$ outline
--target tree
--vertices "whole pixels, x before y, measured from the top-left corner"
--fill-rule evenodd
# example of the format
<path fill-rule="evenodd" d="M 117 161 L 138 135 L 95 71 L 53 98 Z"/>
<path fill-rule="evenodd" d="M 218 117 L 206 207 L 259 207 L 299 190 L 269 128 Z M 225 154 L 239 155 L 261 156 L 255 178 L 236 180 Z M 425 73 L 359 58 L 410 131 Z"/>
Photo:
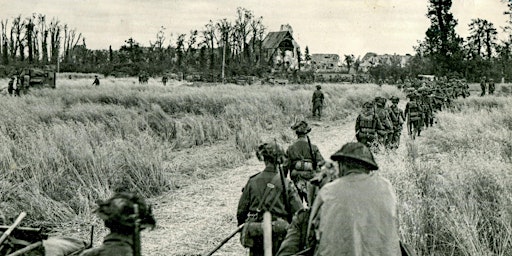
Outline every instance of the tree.
<path fill-rule="evenodd" d="M 431 59 L 434 63 L 432 71 L 440 75 L 447 73 L 461 71 L 463 68 L 462 62 L 463 58 L 462 45 L 463 39 L 455 32 L 455 28 L 458 22 L 454 17 L 450 10 L 452 6 L 452 0 L 429 0 L 429 3 L 427 16 L 432 23 L 426 32 L 426 36 L 423 42 L 420 42 L 420 46 L 416 48 L 418 54 L 422 54 Z"/>
<path fill-rule="evenodd" d="M 491 58 L 494 51 L 495 51 L 497 38 L 497 33 L 496 29 L 492 23 L 486 20 L 478 18 L 479 19 L 472 19 L 469 25 L 470 36 L 468 36 L 467 41 L 469 52 L 471 58 L 475 58 L 476 56 L 487 57 L 487 60 Z M 482 53 L 485 52 L 485 54 Z"/>
<path fill-rule="evenodd" d="M 307 62 L 311 61 L 310 51 L 309 50 L 308 46 L 306 46 L 305 49 L 305 57 L 304 57 Z"/>
<path fill-rule="evenodd" d="M 181 68 L 183 63 L 184 57 L 184 48 L 185 34 L 180 34 L 177 39 L 176 44 L 177 63 L 179 68 Z"/>

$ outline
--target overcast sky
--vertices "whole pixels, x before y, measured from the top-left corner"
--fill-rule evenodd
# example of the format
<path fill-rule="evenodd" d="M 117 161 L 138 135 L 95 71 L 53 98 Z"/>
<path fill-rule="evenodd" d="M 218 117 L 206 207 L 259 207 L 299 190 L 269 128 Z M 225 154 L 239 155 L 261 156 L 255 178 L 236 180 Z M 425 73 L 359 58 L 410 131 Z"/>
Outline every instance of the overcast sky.
<path fill-rule="evenodd" d="M 278 31 L 281 24 L 290 24 L 293 28 L 295 38 L 303 50 L 307 45 L 312 53 L 327 53 L 363 55 L 367 52 L 396 54 L 414 53 L 413 46 L 417 45 L 417 41 L 423 39 L 430 22 L 426 16 L 428 0 L 203 0 L 16 0 L 1 0 L 0 19 L 12 18 L 20 14 L 25 18 L 34 12 L 46 14 L 48 19 L 57 17 L 64 23 L 82 33 L 86 40 L 87 47 L 91 49 L 108 49 L 109 45 L 116 49 L 123 45 L 125 40 L 131 37 L 143 45 L 148 46 L 150 40 L 155 42 L 155 36 L 161 26 L 166 28 L 166 46 L 171 39 L 174 46 L 178 34 L 187 33 L 193 29 L 202 30 L 210 19 L 214 21 L 224 18 L 235 21 L 237 7 L 243 7 L 252 11 L 257 16 L 263 16 L 263 22 L 268 31 Z M 502 14 L 507 6 L 499 0 L 453 0 L 452 12 L 458 21 L 457 32 L 465 38 L 468 34 L 468 25 L 471 19 L 478 18 L 486 19 L 494 23 L 501 34 L 501 27 L 505 25 L 506 17 Z"/>

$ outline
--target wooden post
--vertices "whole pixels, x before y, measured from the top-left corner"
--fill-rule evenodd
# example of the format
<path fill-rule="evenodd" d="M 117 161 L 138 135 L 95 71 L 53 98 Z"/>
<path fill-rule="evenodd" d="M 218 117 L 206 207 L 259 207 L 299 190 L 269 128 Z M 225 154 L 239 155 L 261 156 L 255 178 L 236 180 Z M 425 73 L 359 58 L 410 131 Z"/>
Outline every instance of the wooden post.
<path fill-rule="evenodd" d="M 272 256 L 272 217 L 270 212 L 266 211 L 263 215 L 262 230 L 263 228 L 263 240 L 264 252 L 264 256 Z"/>

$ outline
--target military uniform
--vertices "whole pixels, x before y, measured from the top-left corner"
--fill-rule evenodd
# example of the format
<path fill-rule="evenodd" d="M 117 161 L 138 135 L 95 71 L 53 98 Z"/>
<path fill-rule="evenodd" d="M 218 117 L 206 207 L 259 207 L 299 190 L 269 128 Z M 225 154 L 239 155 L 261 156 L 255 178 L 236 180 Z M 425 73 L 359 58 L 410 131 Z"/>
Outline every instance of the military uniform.
<path fill-rule="evenodd" d="M 495 90 L 495 83 L 493 79 L 490 79 L 488 85 L 488 91 L 490 95 L 493 95 Z"/>
<path fill-rule="evenodd" d="M 481 91 L 481 95 L 479 96 L 484 96 L 486 93 L 486 77 L 483 77 L 480 82 Z"/>
<path fill-rule="evenodd" d="M 99 76 L 95 76 L 95 78 L 93 82 L 93 85 L 99 86 L 100 85 L 100 81 L 98 77 Z"/>
<path fill-rule="evenodd" d="M 388 109 L 385 108 L 386 99 L 381 97 L 376 97 L 375 100 L 376 104 L 375 113 L 381 124 L 381 125 L 382 126 L 377 129 L 378 139 L 379 143 L 387 147 L 389 147 L 390 139 L 392 133 L 394 129 L 391 120 Z"/>
<path fill-rule="evenodd" d="M 104 239 L 103 243 L 100 247 L 89 249 L 81 253 L 80 256 L 126 256 L 133 255 L 133 239 L 132 235 L 121 234 L 115 233 L 109 233 Z"/>
<path fill-rule="evenodd" d="M 104 222 L 106 227 L 110 229 L 110 233 L 104 238 L 103 244 L 99 247 L 86 250 L 79 255 L 82 256 L 130 256 L 134 254 L 134 242 L 133 237 L 135 229 L 135 223 L 137 219 L 140 225 L 140 230 L 144 229 L 147 227 L 155 228 L 156 222 L 153 217 L 151 207 L 143 199 L 132 193 L 121 192 L 115 194 L 113 197 L 105 201 L 99 202 L 99 208 L 95 211 Z M 138 205 L 139 216 L 135 215 L 134 205 Z"/>
<path fill-rule="evenodd" d="M 409 135 L 413 136 L 420 135 L 422 127 L 423 111 L 423 110 L 420 104 L 417 100 L 417 96 L 414 92 L 413 94 L 409 95 L 410 99 L 411 100 L 407 103 L 405 108 L 404 113 L 407 118 L 407 123 L 408 127 Z M 414 131 L 417 134 L 413 134 L 413 129 Z"/>
<path fill-rule="evenodd" d="M 314 255 L 330 256 L 347 255 L 361 256 L 365 255 L 396 256 L 400 255 L 400 244 L 398 230 L 397 197 L 390 182 L 375 172 L 378 167 L 369 149 L 361 143 L 347 143 L 339 151 L 332 155 L 331 159 L 340 163 L 340 171 L 341 177 L 324 186 L 319 192 L 311 210 L 307 236 L 314 235 L 316 242 Z"/>
<path fill-rule="evenodd" d="M 393 125 L 394 129 L 392 134 L 391 135 L 391 143 L 390 143 L 392 148 L 398 148 L 398 147 L 400 143 L 400 138 L 403 127 L 403 125 L 405 118 L 403 110 L 399 109 L 397 105 L 399 101 L 399 98 L 394 96 L 390 99 L 393 104 L 390 108 L 390 115 Z"/>
<path fill-rule="evenodd" d="M 316 145 L 312 144 L 310 145 L 306 136 L 312 130 L 304 120 L 295 124 L 291 128 L 297 133 L 298 139 L 286 149 L 286 153 L 288 160 L 288 164 L 286 169 L 290 172 L 290 176 L 298 190 L 300 196 L 310 204 L 313 203 L 308 200 L 309 192 L 311 188 L 308 182 L 318 172 L 319 168 L 323 163 L 324 159 Z M 312 163 L 316 161 L 316 166 Z"/>
<path fill-rule="evenodd" d="M 368 147 L 370 147 L 376 142 L 377 136 L 377 130 L 383 130 L 382 126 L 379 120 L 376 116 L 373 104 L 372 102 L 367 102 L 363 104 L 363 109 L 356 119 L 355 126 L 356 137 L 357 141 L 364 144 Z"/>
<path fill-rule="evenodd" d="M 272 239 L 273 254 L 277 253 L 280 245 L 286 234 L 286 227 L 288 224 L 288 220 L 294 213 L 303 208 L 302 203 L 294 186 L 289 180 L 284 180 L 286 188 L 283 188 L 281 177 L 277 170 L 277 164 L 283 163 L 278 159 L 285 154 L 276 143 L 265 143 L 259 147 L 257 154 L 259 159 L 265 161 L 266 167 L 263 171 L 249 178 L 249 179 L 242 191 L 237 210 L 237 220 L 239 225 L 246 223 L 242 231 L 241 240 L 243 246 L 250 248 L 250 256 L 263 255 L 263 237 L 260 229 L 264 211 L 271 212 L 273 222 Z M 283 197 L 283 189 L 285 189 L 286 200 Z"/>
<path fill-rule="evenodd" d="M 324 102 L 324 95 L 322 91 L 321 90 L 321 86 L 319 85 L 316 86 L 317 90 L 313 93 L 312 100 L 313 107 L 312 110 L 312 114 L 314 118 L 317 114 L 318 112 L 318 117 L 321 117 L 322 114 L 322 110 Z"/>

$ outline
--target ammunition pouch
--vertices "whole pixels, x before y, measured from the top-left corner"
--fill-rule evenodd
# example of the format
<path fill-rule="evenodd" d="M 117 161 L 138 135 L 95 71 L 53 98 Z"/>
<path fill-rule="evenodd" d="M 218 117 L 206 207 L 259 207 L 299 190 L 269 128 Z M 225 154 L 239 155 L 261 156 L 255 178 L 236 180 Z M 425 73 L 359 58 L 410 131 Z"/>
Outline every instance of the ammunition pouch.
<path fill-rule="evenodd" d="M 313 164 L 311 160 L 299 160 L 298 162 L 297 160 L 293 166 L 293 169 L 299 171 L 313 171 Z"/>
<path fill-rule="evenodd" d="M 300 179 L 306 180 L 310 180 L 311 179 L 315 176 L 316 172 L 312 169 L 310 170 L 301 171 L 299 170 L 292 170 L 290 174 L 291 179 L 295 182 Z"/>
<path fill-rule="evenodd" d="M 256 243 L 260 243 L 263 239 L 263 233 L 262 222 L 248 221 L 241 230 L 240 241 L 243 246 L 247 248 L 251 248 L 255 246 L 255 241 L 259 241 Z M 287 221 L 280 218 L 275 218 L 277 219 L 272 221 L 272 235 L 274 241 L 274 237 L 283 237 L 286 235 L 287 229 L 289 225 Z"/>

